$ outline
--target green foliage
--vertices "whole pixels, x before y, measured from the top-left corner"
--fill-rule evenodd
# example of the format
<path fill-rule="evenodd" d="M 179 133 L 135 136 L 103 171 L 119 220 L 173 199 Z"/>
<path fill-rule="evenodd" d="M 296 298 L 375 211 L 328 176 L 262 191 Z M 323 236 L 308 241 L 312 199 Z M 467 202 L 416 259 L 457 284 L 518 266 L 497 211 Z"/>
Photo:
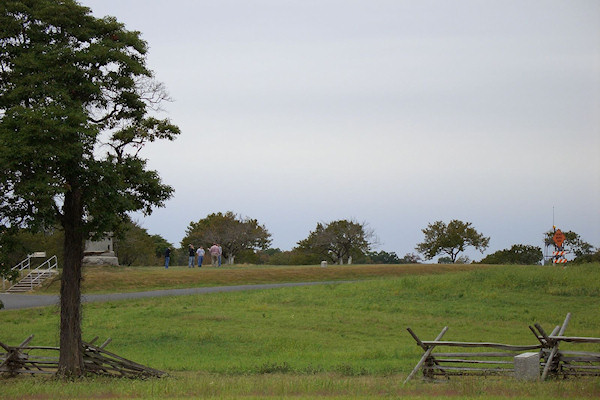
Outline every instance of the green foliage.
<path fill-rule="evenodd" d="M 366 256 L 375 241 L 375 235 L 373 231 L 369 229 L 366 223 L 360 223 L 350 220 L 338 220 L 325 224 L 318 223 L 314 231 L 312 231 L 306 239 L 299 241 L 297 249 L 303 251 L 313 254 L 316 258 L 320 258 L 335 263 L 342 264 L 351 257 L 355 259 Z"/>
<path fill-rule="evenodd" d="M 262 253 L 267 254 L 265 255 L 271 256 L 282 253 L 281 249 L 277 248 L 269 248 L 267 249 L 262 251 Z"/>
<path fill-rule="evenodd" d="M 417 264 L 421 262 L 422 260 L 420 256 L 416 254 L 412 253 L 406 253 L 402 259 L 400 261 L 401 264 Z"/>
<path fill-rule="evenodd" d="M 235 258 L 235 259 L 237 263 L 248 264 L 260 264 L 260 254 L 252 249 L 245 249 L 247 250 L 242 250 Z"/>
<path fill-rule="evenodd" d="M 122 226 L 115 239 L 115 249 L 120 265 L 127 266 L 142 266 L 163 265 L 164 261 L 163 257 L 165 248 L 170 245 L 166 240 L 159 235 L 149 235 L 147 231 L 136 223 L 131 221 L 126 223 Z M 164 246 L 159 252 L 158 246 Z"/>
<path fill-rule="evenodd" d="M 151 239 L 153 240 L 154 246 L 154 253 L 156 258 L 160 258 L 164 257 L 165 251 L 168 247 L 169 247 L 173 249 L 173 245 L 161 236 L 156 234 L 155 235 L 151 235 Z"/>
<path fill-rule="evenodd" d="M 229 259 L 232 263 L 235 258 L 243 252 L 249 250 L 253 252 L 260 249 L 267 249 L 271 243 L 270 234 L 263 225 L 259 225 L 256 219 L 244 218 L 229 211 L 224 214 L 220 212 L 211 214 L 197 222 L 191 222 L 186 230 L 186 234 L 181 243 L 181 248 L 186 249 L 188 244 L 192 244 L 195 248 L 202 246 L 207 249 L 214 244 L 220 244 L 223 250 L 223 255 Z"/>
<path fill-rule="evenodd" d="M 577 257 L 571 262 L 574 264 L 597 263 L 600 263 L 600 250 L 597 250 L 595 253 L 591 254 L 584 254 Z"/>
<path fill-rule="evenodd" d="M 395 252 L 387 252 L 382 250 L 378 252 L 368 252 L 367 255 L 371 262 L 375 264 L 401 264 L 402 260 L 397 256 Z"/>
<path fill-rule="evenodd" d="M 159 205 L 172 194 L 172 189 L 160 183 L 158 175 L 145 169 L 145 161 L 136 155 L 143 143 L 162 138 L 171 139 L 180 131 L 168 122 L 146 117 L 148 96 L 162 96 L 156 85 L 150 87 L 152 73 L 145 66 L 146 43 L 140 39 L 138 32 L 129 32 L 113 18 L 97 19 L 89 14 L 90 10 L 72 1 L 39 0 L 35 2 L 14 1 L 2 3 L 0 10 L 0 68 L 0 217 L 8 225 L 26 225 L 35 229 L 64 223 L 69 207 L 80 216 L 84 232 L 111 232 L 117 223 L 123 220 L 126 212 L 134 210 L 150 211 L 152 205 Z M 73 205 L 67 200 L 72 195 L 81 200 L 81 205 Z M 112 133 L 107 137 L 100 137 L 101 132 L 110 129 Z"/>
<path fill-rule="evenodd" d="M 474 247 L 482 252 L 488 247 L 490 237 L 485 237 L 479 233 L 472 227 L 470 222 L 464 222 L 457 220 L 453 220 L 446 225 L 443 221 L 438 221 L 428 224 L 428 227 L 422 230 L 425 236 L 424 241 L 416 246 L 416 250 L 424 255 L 426 259 L 431 259 L 440 254 L 447 254 L 453 263 L 456 261 L 459 253 L 465 250 L 466 247 Z"/>
<path fill-rule="evenodd" d="M 12 229 L 0 235 L 0 277 L 3 276 L 9 280 L 14 280 L 18 275 L 18 271 L 11 271 L 11 268 L 27 258 L 31 253 L 38 252 L 45 252 L 48 258 L 54 255 L 57 256 L 58 265 L 61 266 L 63 262 L 62 253 L 62 249 L 64 238 L 63 232 L 59 229 L 46 229 L 40 232 L 33 232 L 29 230 L 21 229 Z M 34 268 L 46 260 L 44 259 L 32 259 L 31 264 Z"/>
<path fill-rule="evenodd" d="M 275 249 L 276 251 L 272 251 L 272 249 L 268 249 L 264 252 L 262 251 L 257 253 L 260 264 L 273 265 L 314 265 L 319 264 L 322 260 L 321 256 L 302 249 L 293 249 L 289 251 L 282 251 L 279 249 Z"/>
<path fill-rule="evenodd" d="M 529 265 L 535 265 L 540 263 L 543 258 L 541 247 L 536 246 L 516 244 L 509 249 L 501 250 L 489 255 L 482 259 L 479 263 L 484 264 L 506 264 Z"/>
<path fill-rule="evenodd" d="M 569 253 L 573 254 L 577 257 L 584 255 L 588 255 L 594 253 L 594 247 L 590 244 L 582 240 L 579 234 L 572 231 L 563 232 L 565 239 L 562 246 L 563 250 Z M 554 246 L 555 244 L 553 240 L 553 237 L 555 233 L 552 229 L 544 234 L 545 238 L 544 239 L 546 246 Z"/>
<path fill-rule="evenodd" d="M 281 253 L 274 255 L 269 259 L 268 264 L 273 265 L 315 265 L 320 264 L 323 260 L 320 255 L 307 250 L 295 248 L 290 251 L 285 251 Z"/>
<path fill-rule="evenodd" d="M 9 229 L 1 225 L 0 226 L 0 279 L 2 278 L 12 280 L 17 277 L 17 273 L 10 269 L 17 263 L 12 261 L 16 258 L 14 255 L 14 250 L 16 246 L 16 242 L 14 234 L 15 229 Z"/>

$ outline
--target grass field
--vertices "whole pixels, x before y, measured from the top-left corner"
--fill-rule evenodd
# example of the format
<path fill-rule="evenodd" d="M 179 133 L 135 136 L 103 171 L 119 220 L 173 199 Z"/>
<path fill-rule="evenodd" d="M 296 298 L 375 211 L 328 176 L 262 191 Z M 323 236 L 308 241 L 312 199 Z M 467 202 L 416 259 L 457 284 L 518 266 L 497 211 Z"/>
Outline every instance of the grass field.
<path fill-rule="evenodd" d="M 84 271 L 83 290 L 87 293 L 107 293 L 212 286 L 293 282 L 358 280 L 411 275 L 425 275 L 481 269 L 481 266 L 467 265 L 441 265 L 335 265 L 324 268 L 317 266 L 255 266 L 239 265 L 216 268 L 205 266 L 201 268 L 172 267 L 167 270 L 161 267 L 87 267 Z M 60 283 L 58 278 L 37 292 L 42 293 L 59 293 Z"/>
<path fill-rule="evenodd" d="M 549 330 L 562 322 L 567 312 L 573 313 L 567 334 L 600 337 L 600 264 L 565 268 L 501 266 L 348 266 L 323 269 L 319 267 L 243 267 L 201 270 L 148 268 L 136 269 L 94 268 L 86 271 L 84 287 L 90 292 L 194 286 L 292 281 L 351 280 L 356 282 L 292 288 L 85 304 L 83 325 L 84 339 L 111 337 L 110 351 L 155 368 L 168 371 L 171 377 L 145 381 L 93 378 L 71 383 L 39 378 L 0 379 L 0 399 L 104 398 L 392 398 L 396 397 L 419 398 L 439 397 L 468 398 L 599 398 L 600 378 L 534 383 L 520 383 L 508 378 L 458 378 L 442 384 L 427 384 L 417 380 L 406 385 L 401 384 L 423 354 L 405 330 L 408 325 L 423 339 L 432 340 L 445 325 L 450 326 L 444 340 L 489 341 L 517 344 L 535 344 L 535 338 L 526 326 L 538 322 Z M 0 341 L 15 345 L 34 332 L 36 345 L 58 345 L 58 316 L 57 307 L 0 312 Z M 600 346 L 590 346 L 585 350 L 600 352 Z M 54 292 L 54 284 L 44 290 Z"/>

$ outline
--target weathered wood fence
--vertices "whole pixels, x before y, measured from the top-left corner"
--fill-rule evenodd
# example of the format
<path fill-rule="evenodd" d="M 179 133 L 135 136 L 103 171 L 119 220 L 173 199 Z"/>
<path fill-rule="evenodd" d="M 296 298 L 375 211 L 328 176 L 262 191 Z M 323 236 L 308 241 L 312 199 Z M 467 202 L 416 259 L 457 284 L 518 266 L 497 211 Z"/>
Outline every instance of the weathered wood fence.
<path fill-rule="evenodd" d="M 539 352 L 539 375 L 543 381 L 550 376 L 556 377 L 581 376 L 589 375 L 600 376 L 600 353 L 596 353 L 584 351 L 559 351 L 560 342 L 600 344 L 600 338 L 577 337 L 563 336 L 571 317 L 569 312 L 561 326 L 557 326 L 548 336 L 541 326 L 537 323 L 529 328 L 535 336 L 538 344 L 528 345 L 514 345 L 484 342 L 468 342 L 446 341 L 441 340 L 449 327 L 445 327 L 433 341 L 421 341 L 411 328 L 406 328 L 418 345 L 424 350 L 424 354 L 413 370 L 406 379 L 405 383 L 412 379 L 420 369 L 425 379 L 435 379 L 440 376 L 448 379 L 452 376 L 471 375 L 515 375 L 514 358 L 523 352 Z M 460 352 L 433 352 L 441 348 L 461 348 Z"/>
<path fill-rule="evenodd" d="M 55 374 L 58 369 L 58 354 L 60 350 L 58 347 L 40 346 L 31 346 L 29 344 L 35 335 L 31 335 L 18 346 L 8 346 L 0 341 L 0 348 L 7 352 L 0 354 L 0 374 L 11 376 L 22 374 Z M 86 373 L 134 378 L 159 377 L 165 376 L 166 373 L 131 361 L 105 350 L 111 339 L 107 340 L 99 346 L 93 344 L 99 337 L 95 337 L 92 341 L 83 343 L 83 352 L 84 368 Z"/>

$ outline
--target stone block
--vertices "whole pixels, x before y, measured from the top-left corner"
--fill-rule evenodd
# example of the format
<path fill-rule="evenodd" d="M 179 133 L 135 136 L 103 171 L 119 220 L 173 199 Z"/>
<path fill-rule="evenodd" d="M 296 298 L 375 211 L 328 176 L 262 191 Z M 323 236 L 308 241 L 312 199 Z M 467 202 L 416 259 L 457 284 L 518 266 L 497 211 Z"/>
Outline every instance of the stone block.
<path fill-rule="evenodd" d="M 518 355 L 514 357 L 514 374 L 516 379 L 530 381 L 535 381 L 540 379 L 540 357 L 539 353 L 527 352 Z"/>

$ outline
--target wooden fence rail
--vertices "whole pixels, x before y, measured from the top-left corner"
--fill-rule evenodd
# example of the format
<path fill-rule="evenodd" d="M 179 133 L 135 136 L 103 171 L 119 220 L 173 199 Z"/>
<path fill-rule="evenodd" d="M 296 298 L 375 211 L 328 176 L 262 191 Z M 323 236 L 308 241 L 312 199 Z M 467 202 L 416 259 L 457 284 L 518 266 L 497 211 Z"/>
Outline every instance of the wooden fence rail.
<path fill-rule="evenodd" d="M 58 361 L 59 347 L 41 346 L 27 346 L 34 336 L 33 334 L 17 346 L 8 346 L 0 341 L 0 347 L 4 349 L 7 353 L 0 353 L 0 374 L 4 375 L 13 376 L 20 374 L 55 374 L 58 370 Z M 131 361 L 105 350 L 111 339 L 106 340 L 103 344 L 96 347 L 93 343 L 99 338 L 95 337 L 92 341 L 82 343 L 83 350 L 84 372 L 94 374 L 133 378 L 160 377 L 167 375 L 166 373 Z"/>
<path fill-rule="evenodd" d="M 447 326 L 435 340 L 431 341 L 420 340 L 411 328 L 406 328 L 425 353 L 406 379 L 404 383 L 408 382 L 421 369 L 425 379 L 434 379 L 438 376 L 442 376 L 448 379 L 452 376 L 471 375 L 509 375 L 514 374 L 514 359 L 522 351 L 539 353 L 541 379 L 545 380 L 550 376 L 600 376 L 600 353 L 596 353 L 580 351 L 560 351 L 559 347 L 561 342 L 568 342 L 574 344 L 600 344 L 600 338 L 565 336 L 564 334 L 571 317 L 569 312 L 562 325 L 555 327 L 549 336 L 539 324 L 528 327 L 534 334 L 538 343 L 533 345 L 512 345 L 499 343 L 477 342 L 440 341 L 441 337 L 447 330 Z M 442 347 L 447 348 L 461 348 L 466 350 L 460 352 L 432 352 Z M 477 348 L 486 349 L 485 351 L 472 351 Z"/>

